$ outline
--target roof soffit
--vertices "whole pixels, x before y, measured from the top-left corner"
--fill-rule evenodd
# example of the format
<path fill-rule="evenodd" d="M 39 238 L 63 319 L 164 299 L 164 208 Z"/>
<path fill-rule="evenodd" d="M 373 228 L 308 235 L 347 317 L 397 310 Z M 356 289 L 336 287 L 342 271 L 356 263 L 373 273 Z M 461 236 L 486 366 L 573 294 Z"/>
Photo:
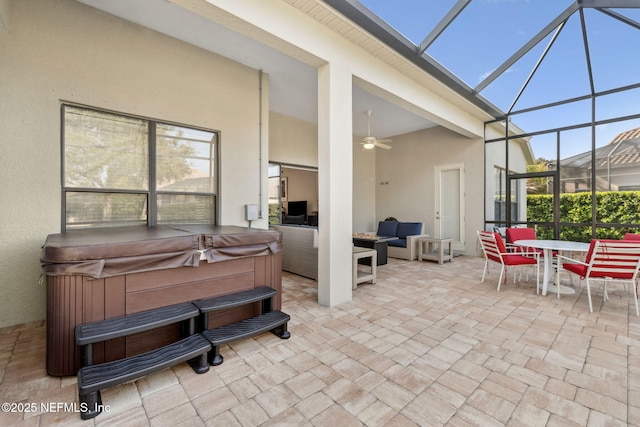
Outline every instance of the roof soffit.
<path fill-rule="evenodd" d="M 345 17 L 322 0 L 282 0 L 284 1 L 341 36 L 341 37 L 359 47 L 423 87 L 446 100 L 455 106 L 477 118 L 484 121 L 492 118 L 489 114 L 431 75 L 371 34 Z"/>

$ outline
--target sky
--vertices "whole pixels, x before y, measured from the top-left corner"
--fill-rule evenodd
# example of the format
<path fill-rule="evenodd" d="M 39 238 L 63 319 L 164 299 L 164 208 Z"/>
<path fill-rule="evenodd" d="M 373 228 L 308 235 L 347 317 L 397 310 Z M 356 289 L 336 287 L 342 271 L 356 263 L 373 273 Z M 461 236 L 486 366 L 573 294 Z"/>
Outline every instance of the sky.
<path fill-rule="evenodd" d="M 457 18 L 428 49 L 427 53 L 473 88 L 574 2 L 573 0 L 472 0 Z M 585 50 L 579 13 L 575 13 L 569 19 L 522 94 L 513 107 L 513 111 L 590 94 L 587 56 Z M 584 9 L 589 54 L 596 93 L 640 82 L 640 30 L 594 9 Z M 419 45 L 425 37 L 455 4 L 457 0 L 359 0 L 367 7 L 415 44 Z M 551 39 L 552 35 L 545 38 L 483 91 L 480 94 L 504 111 L 508 111 Z M 591 122 L 591 101 L 586 101 L 546 111 L 513 116 L 513 122 L 527 132 Z M 599 99 L 596 105 L 596 120 L 611 118 L 640 113 L 640 88 L 627 93 L 611 95 Z M 562 135 L 561 158 L 589 151 L 591 129 L 580 131 L 570 131 Z M 620 132 L 640 126 L 640 119 L 621 123 L 600 125 L 596 131 L 596 146 L 605 145 Z M 554 158 L 556 147 L 548 138 L 538 137 L 531 142 L 537 157 Z M 611 9 L 640 24 L 640 9 Z"/>

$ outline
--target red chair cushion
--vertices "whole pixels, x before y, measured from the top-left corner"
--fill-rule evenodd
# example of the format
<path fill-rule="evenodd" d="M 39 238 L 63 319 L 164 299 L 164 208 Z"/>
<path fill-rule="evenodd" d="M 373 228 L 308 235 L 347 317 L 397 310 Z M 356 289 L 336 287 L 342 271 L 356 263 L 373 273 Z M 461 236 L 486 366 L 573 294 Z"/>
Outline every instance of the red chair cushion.
<path fill-rule="evenodd" d="M 528 257 L 518 254 L 510 254 L 501 256 L 505 265 L 511 265 L 535 264 L 537 263 L 534 258 Z M 504 254 L 507 253 L 506 246 L 502 238 L 499 233 L 495 232 L 492 234 L 494 234 L 499 252 Z"/>
<path fill-rule="evenodd" d="M 506 238 L 508 243 L 513 243 L 518 240 L 533 240 L 537 239 L 534 228 L 506 228 Z"/>
<path fill-rule="evenodd" d="M 493 232 L 497 247 L 498 251 L 501 253 L 505 253 L 507 252 L 505 243 L 500 234 L 496 232 Z"/>
<path fill-rule="evenodd" d="M 535 233 L 535 229 L 531 228 L 506 228 L 506 238 L 508 243 L 512 244 L 518 240 L 536 240 L 537 238 Z M 524 247 L 520 247 L 518 248 L 510 248 L 513 252 L 530 253 L 528 254 L 535 253 L 541 254 L 544 252 L 540 249 Z"/>
<path fill-rule="evenodd" d="M 505 265 L 513 266 L 514 265 L 535 265 L 537 262 L 535 258 L 529 257 L 523 255 L 517 254 L 511 254 L 507 255 L 503 255 L 503 261 Z"/>
<path fill-rule="evenodd" d="M 576 263 L 563 263 L 562 266 L 563 268 L 580 276 L 582 280 L 585 276 L 586 278 L 586 273 L 588 266 Z"/>
<path fill-rule="evenodd" d="M 628 272 L 624 271 L 620 272 L 613 272 L 609 271 L 605 272 L 596 271 L 592 271 L 589 277 L 595 278 L 600 277 L 608 277 L 618 279 L 631 279 L 634 270 L 630 268 Z M 562 267 L 567 270 L 579 275 L 582 280 L 586 277 L 588 266 L 576 263 L 563 263 Z M 593 251 L 595 247 L 595 244 L 598 240 L 592 238 L 589 249 L 585 258 L 585 263 L 590 264 L 593 256 Z M 607 257 L 606 260 L 612 263 L 601 264 L 602 267 L 617 267 L 616 259 Z M 600 243 L 615 242 L 620 242 L 620 240 L 600 239 Z"/>
<path fill-rule="evenodd" d="M 626 233 L 623 238 L 622 240 L 640 241 L 640 233 Z"/>

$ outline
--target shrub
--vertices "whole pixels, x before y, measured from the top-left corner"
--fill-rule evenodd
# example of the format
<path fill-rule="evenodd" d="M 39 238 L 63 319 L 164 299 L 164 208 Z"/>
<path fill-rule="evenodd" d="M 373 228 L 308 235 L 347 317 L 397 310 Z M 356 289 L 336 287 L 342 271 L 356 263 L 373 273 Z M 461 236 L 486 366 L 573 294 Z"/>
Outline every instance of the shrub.
<path fill-rule="evenodd" d="M 640 191 L 619 191 L 617 192 L 596 192 L 596 222 L 602 224 L 630 224 L 639 225 L 635 228 L 620 228 L 598 227 L 595 234 L 595 238 L 605 238 L 620 239 L 627 231 L 637 231 L 640 226 Z M 560 222 L 571 224 L 586 224 L 586 226 L 561 227 L 560 238 L 564 240 L 587 241 L 591 240 L 592 206 L 592 193 L 584 193 L 565 193 L 560 195 Z M 527 221 L 534 223 L 553 223 L 553 195 L 527 195 Z M 553 239 L 553 227 L 541 226 L 538 230 L 538 239 Z"/>

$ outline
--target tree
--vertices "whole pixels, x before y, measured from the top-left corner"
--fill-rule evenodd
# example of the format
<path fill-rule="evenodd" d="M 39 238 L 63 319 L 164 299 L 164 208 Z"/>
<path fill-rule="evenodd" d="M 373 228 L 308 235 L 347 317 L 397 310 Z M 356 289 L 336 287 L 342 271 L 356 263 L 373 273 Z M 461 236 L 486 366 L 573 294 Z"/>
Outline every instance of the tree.
<path fill-rule="evenodd" d="M 531 178 L 527 179 L 527 194 L 547 194 L 547 177 L 538 177 L 536 178 Z M 537 158 L 534 164 L 527 165 L 527 173 L 544 172 L 548 171 L 548 165 L 550 161 L 543 158 Z"/>
<path fill-rule="evenodd" d="M 137 222 L 146 221 L 147 210 L 147 197 L 145 193 L 150 190 L 149 155 L 149 145 L 150 121 L 65 105 L 64 126 L 64 185 L 67 190 L 67 223 L 97 223 L 114 221 Z M 183 137 L 184 127 L 163 124 L 157 126 L 156 139 L 156 159 L 152 159 L 156 166 L 156 181 L 158 185 L 181 181 L 190 176 L 194 168 L 191 160 L 196 156 L 195 142 Z M 74 192 L 73 189 L 83 189 L 82 193 Z M 85 192 L 93 189 L 102 191 Z"/>

